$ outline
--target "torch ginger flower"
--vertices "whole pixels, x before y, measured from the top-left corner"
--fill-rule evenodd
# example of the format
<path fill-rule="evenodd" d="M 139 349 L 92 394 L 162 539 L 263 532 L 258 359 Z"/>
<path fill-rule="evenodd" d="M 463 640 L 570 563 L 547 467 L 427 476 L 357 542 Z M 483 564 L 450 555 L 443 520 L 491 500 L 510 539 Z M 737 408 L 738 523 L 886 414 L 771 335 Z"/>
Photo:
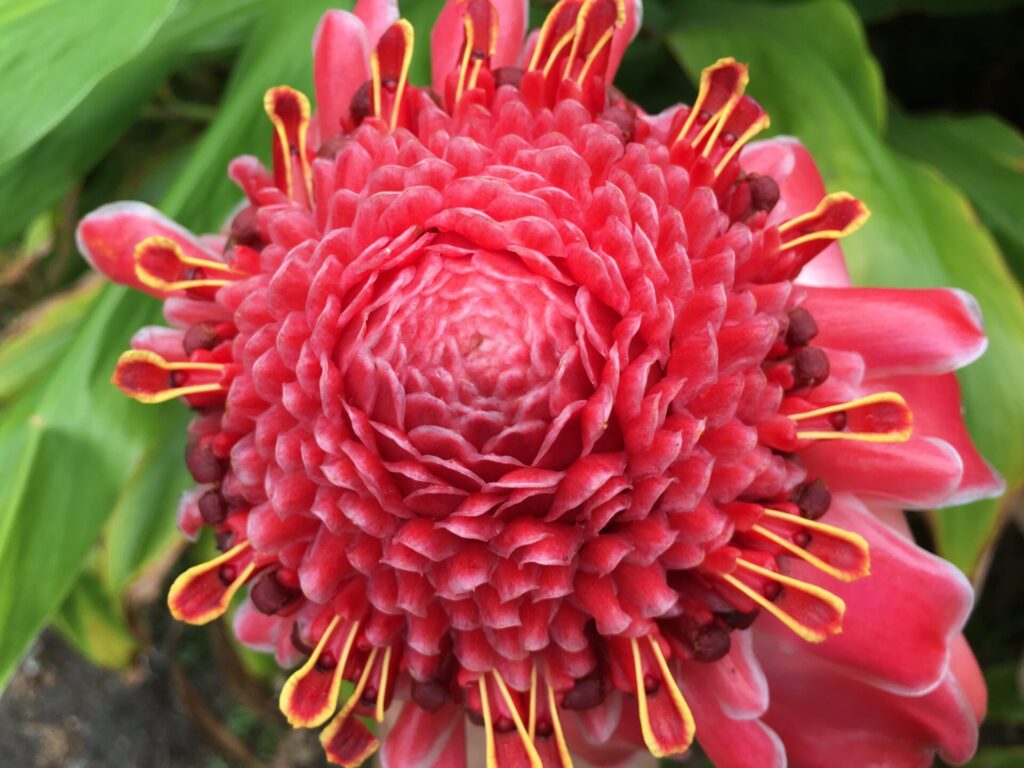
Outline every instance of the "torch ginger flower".
<path fill-rule="evenodd" d="M 685 754 L 695 737 L 716 766 L 920 766 L 939 755 L 958 763 L 972 754 L 985 693 L 973 658 L 959 634 L 973 597 L 962 574 L 914 545 L 899 512 L 999 493 L 1001 481 L 975 451 L 963 425 L 954 371 L 980 355 L 986 344 L 974 301 L 958 291 L 850 288 L 836 241 L 863 225 L 868 209 L 846 193 L 826 195 L 808 152 L 791 139 L 748 144 L 769 119 L 745 92 L 747 67 L 725 58 L 704 71 L 695 103 L 649 117 L 610 84 L 641 13 L 633 0 L 562 0 L 525 44 L 527 0 L 449 0 L 432 33 L 433 89 L 408 82 L 415 32 L 388 0 L 359 0 L 354 13 L 326 14 L 314 40 L 317 114 L 303 95 L 283 86 L 265 94 L 274 147 L 272 172 L 245 156 L 229 168 L 247 198 L 225 236 L 197 238 L 140 203 L 99 208 L 79 226 L 79 246 L 99 271 L 164 300 L 169 328 L 143 328 L 116 367 L 113 383 L 143 403 L 182 398 L 196 411 L 185 460 L 198 485 L 182 501 L 180 524 L 187 535 L 212 526 L 223 555 L 181 574 L 170 591 L 170 609 L 181 620 L 202 624 L 220 616 L 243 586 L 249 594 L 234 618 L 239 639 L 297 667 L 281 691 L 281 707 L 293 726 L 316 728 L 332 762 L 355 767 L 379 746 L 363 719 L 396 710 L 380 751 L 384 766 L 570 766 L 574 758 L 619 765 L 641 750 L 661 756 Z M 482 728 L 485 755 L 467 753 L 466 728 Z"/>

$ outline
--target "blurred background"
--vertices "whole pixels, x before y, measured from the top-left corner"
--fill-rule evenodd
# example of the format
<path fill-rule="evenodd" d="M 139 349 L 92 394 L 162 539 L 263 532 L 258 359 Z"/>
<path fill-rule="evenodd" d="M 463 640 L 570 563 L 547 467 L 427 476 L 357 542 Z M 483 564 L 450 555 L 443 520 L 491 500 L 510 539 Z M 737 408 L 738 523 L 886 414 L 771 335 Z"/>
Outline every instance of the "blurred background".
<path fill-rule="evenodd" d="M 107 381 L 134 328 L 160 319 L 156 301 L 102 283 L 89 274 L 74 245 L 74 228 L 80 215 L 112 199 L 146 200 L 198 232 L 217 229 L 240 196 L 224 175 L 228 159 L 244 152 L 269 156 L 270 128 L 261 108 L 264 89 L 285 82 L 311 93 L 310 38 L 322 10 L 347 4 L 317 0 L 0 0 L 0 390 L 0 687 L 0 756 L 13 768 L 316 766 L 324 760 L 312 734 L 290 732 L 274 706 L 281 675 L 272 661 L 239 648 L 221 622 L 199 630 L 171 622 L 163 598 L 171 575 L 212 551 L 211 541 L 187 547 L 174 528 L 176 499 L 189 482 L 182 459 L 188 413 L 179 403 L 147 408 L 125 398 Z M 700 68 L 727 54 L 751 64 L 750 92 L 772 115 L 772 132 L 798 135 L 816 156 L 830 191 L 847 190 L 866 201 L 874 215 L 866 228 L 844 244 L 855 282 L 909 287 L 959 286 L 979 298 L 991 343 L 986 355 L 961 374 L 968 424 L 983 452 L 1008 479 L 1006 497 L 952 509 L 911 512 L 918 541 L 962 568 L 978 589 L 978 604 L 967 631 L 990 685 L 990 711 L 974 768 L 1024 767 L 1024 708 L 1021 655 L 1024 632 L 1024 517 L 1019 494 L 1024 477 L 1024 199 L 1024 3 L 1020 0 L 645 0 L 645 23 L 625 62 L 617 84 L 649 112 L 693 98 Z M 412 81 L 428 82 L 428 32 L 442 0 L 401 0 L 403 13 L 418 29 Z M 538 23 L 549 3 L 535 2 Z"/>

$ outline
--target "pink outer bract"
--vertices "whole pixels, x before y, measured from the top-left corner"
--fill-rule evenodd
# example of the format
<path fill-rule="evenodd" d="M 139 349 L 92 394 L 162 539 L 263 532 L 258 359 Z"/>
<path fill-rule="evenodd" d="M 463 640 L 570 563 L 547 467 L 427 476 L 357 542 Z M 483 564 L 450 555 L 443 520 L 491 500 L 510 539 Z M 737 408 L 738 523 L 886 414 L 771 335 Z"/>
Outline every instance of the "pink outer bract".
<path fill-rule="evenodd" d="M 272 88 L 264 100 L 272 128 L 272 168 L 243 156 L 229 170 L 248 200 L 221 238 L 197 238 L 140 203 L 117 203 L 90 214 L 79 226 L 80 248 L 97 270 L 164 300 L 169 328 L 141 329 L 114 371 L 114 383 L 143 403 L 182 398 L 196 411 L 185 459 L 197 485 L 182 501 L 179 525 L 189 537 L 211 527 L 223 554 L 182 574 L 170 589 L 169 607 L 179 619 L 202 624 L 223 614 L 239 589 L 248 592 L 234 619 L 239 639 L 296 668 L 281 692 L 281 710 L 296 727 L 318 727 L 329 760 L 355 767 L 380 746 L 361 718 L 393 716 L 380 755 L 386 768 L 483 765 L 466 747 L 468 730 L 481 728 L 487 766 L 569 766 L 573 755 L 597 765 L 621 765 L 642 749 L 658 757 L 685 753 L 695 737 L 716 766 L 916 766 L 971 757 L 986 699 L 980 673 L 960 632 L 972 603 L 971 587 L 956 569 L 914 545 L 900 510 L 964 502 L 1001 492 L 1001 481 L 974 449 L 961 418 L 955 371 L 986 347 L 976 303 L 961 291 L 853 289 L 837 241 L 864 224 L 868 209 L 847 194 L 826 195 L 814 161 L 793 138 L 749 143 L 769 121 L 745 91 L 747 67 L 725 58 L 705 70 L 696 102 L 651 118 L 609 84 L 642 17 L 634 0 L 560 0 L 540 30 L 527 36 L 525 0 L 448 0 L 432 33 L 432 91 L 407 81 L 415 32 L 388 0 L 359 0 L 353 12 L 326 13 L 313 38 L 318 113 L 293 89 Z"/>

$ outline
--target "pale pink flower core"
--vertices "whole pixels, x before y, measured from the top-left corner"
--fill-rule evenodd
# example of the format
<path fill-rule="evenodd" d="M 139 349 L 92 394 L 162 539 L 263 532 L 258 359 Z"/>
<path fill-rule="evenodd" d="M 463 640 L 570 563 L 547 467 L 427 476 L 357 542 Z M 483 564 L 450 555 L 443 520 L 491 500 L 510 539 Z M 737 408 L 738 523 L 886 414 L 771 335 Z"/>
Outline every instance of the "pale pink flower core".
<path fill-rule="evenodd" d="M 609 84 L 639 21 L 639 4 L 620 0 L 561 0 L 524 49 L 526 0 L 449 0 L 433 32 L 433 91 L 407 82 L 414 31 L 385 0 L 360 0 L 354 13 L 327 13 L 314 40 L 318 115 L 295 90 L 274 87 L 264 100 L 273 128 L 273 170 L 246 156 L 230 166 L 249 203 L 233 217 L 226 243 L 195 237 L 141 204 L 113 204 L 89 215 L 78 231 L 83 252 L 109 276 L 164 299 L 170 329 L 143 329 L 119 363 L 113 381 L 143 403 L 182 397 L 196 411 L 186 459 L 198 486 L 183 500 L 180 523 L 187 535 L 211 526 L 224 555 L 184 573 L 171 588 L 170 610 L 183 620 L 201 624 L 222 615 L 239 588 L 249 589 L 234 622 L 240 639 L 298 667 L 281 692 L 281 708 L 296 727 L 328 724 L 320 737 L 332 762 L 356 766 L 378 746 L 362 719 L 403 703 L 381 752 L 384 766 L 482 765 L 465 747 L 466 719 L 482 726 L 488 766 L 569 766 L 573 756 L 615 765 L 643 747 L 658 756 L 684 753 L 696 737 L 717 766 L 921 764 L 937 752 L 956 762 L 971 755 L 984 696 L 969 651 L 957 638 L 972 597 L 961 575 L 873 516 L 999 492 L 999 480 L 974 450 L 960 418 L 954 370 L 981 354 L 985 341 L 973 301 L 958 292 L 850 289 L 836 241 L 861 226 L 868 211 L 848 194 L 826 195 L 807 151 L 789 139 L 745 146 L 769 121 L 745 92 L 747 68 L 728 58 L 705 70 L 696 103 L 651 118 Z M 817 255 L 811 286 L 797 279 Z M 337 714 L 342 680 L 355 684 Z"/>

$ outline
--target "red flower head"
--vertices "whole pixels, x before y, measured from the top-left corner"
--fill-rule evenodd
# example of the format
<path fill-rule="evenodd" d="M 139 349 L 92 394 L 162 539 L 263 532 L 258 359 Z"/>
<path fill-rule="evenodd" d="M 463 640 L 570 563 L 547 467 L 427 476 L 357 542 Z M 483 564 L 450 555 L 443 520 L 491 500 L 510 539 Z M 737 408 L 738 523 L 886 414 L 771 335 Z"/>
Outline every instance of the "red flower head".
<path fill-rule="evenodd" d="M 658 756 L 684 753 L 696 736 L 717 766 L 918 766 L 933 753 L 958 762 L 971 755 L 985 692 L 960 635 L 972 594 L 959 572 L 913 545 L 897 512 L 998 492 L 999 480 L 975 452 L 961 420 L 954 371 L 986 346 L 974 301 L 959 292 L 851 289 L 835 241 L 860 227 L 868 210 L 848 194 L 827 195 L 806 151 L 789 139 L 746 146 L 769 119 L 745 91 L 747 68 L 726 58 L 704 71 L 695 104 L 650 117 L 610 85 L 641 10 L 626 0 L 561 0 L 524 46 L 527 0 L 449 0 L 433 31 L 433 90 L 408 83 L 414 31 L 388 0 L 359 0 L 355 13 L 328 12 L 315 36 L 316 116 L 304 96 L 283 86 L 267 92 L 265 104 L 273 129 L 273 171 L 244 156 L 229 169 L 248 199 L 223 238 L 196 238 L 139 203 L 108 205 L 80 224 L 81 248 L 106 275 L 162 298 L 171 329 L 143 329 L 118 364 L 113 382 L 143 403 L 181 397 L 195 410 L 186 461 L 198 485 L 182 503 L 181 529 L 214 528 L 223 555 L 178 577 L 168 598 L 175 617 L 198 624 L 217 618 L 243 586 L 249 594 L 234 621 L 239 638 L 299 667 L 281 691 L 281 707 L 294 726 L 317 727 L 330 760 L 355 766 L 378 746 L 361 718 L 399 711 L 382 747 L 384 766 L 482 766 L 465 748 L 466 719 L 482 727 L 488 766 L 569 766 L 573 756 L 616 765 L 643 747 Z M 342 680 L 354 686 L 338 710 Z"/>

